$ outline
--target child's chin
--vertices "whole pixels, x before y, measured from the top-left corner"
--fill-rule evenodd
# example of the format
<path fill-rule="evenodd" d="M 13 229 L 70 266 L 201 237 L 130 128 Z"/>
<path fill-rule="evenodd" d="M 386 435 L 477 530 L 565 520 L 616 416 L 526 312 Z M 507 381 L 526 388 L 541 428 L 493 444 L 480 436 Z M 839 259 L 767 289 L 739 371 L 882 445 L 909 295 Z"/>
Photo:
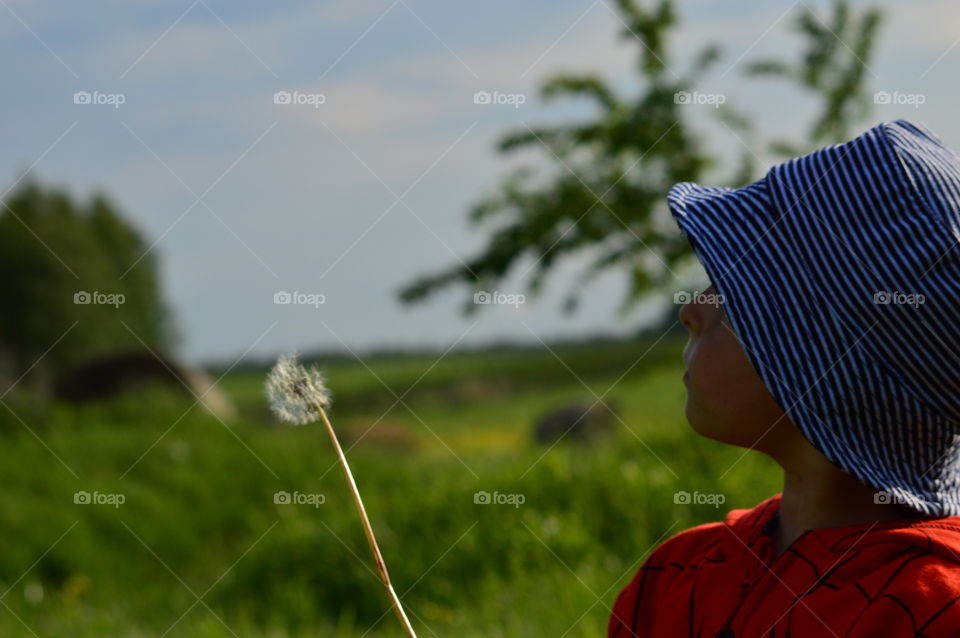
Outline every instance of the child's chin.
<path fill-rule="evenodd" d="M 720 432 L 715 419 L 711 419 L 702 413 L 694 400 L 688 395 L 685 408 L 685 415 L 688 423 L 693 431 L 702 436 L 717 440 L 722 440 Z"/>
<path fill-rule="evenodd" d="M 703 437 L 726 444 L 744 447 L 749 447 L 751 443 L 747 441 L 742 441 L 744 434 L 733 426 L 728 426 L 714 417 L 703 414 L 695 403 L 688 398 L 685 410 L 687 420 L 692 430 Z"/>

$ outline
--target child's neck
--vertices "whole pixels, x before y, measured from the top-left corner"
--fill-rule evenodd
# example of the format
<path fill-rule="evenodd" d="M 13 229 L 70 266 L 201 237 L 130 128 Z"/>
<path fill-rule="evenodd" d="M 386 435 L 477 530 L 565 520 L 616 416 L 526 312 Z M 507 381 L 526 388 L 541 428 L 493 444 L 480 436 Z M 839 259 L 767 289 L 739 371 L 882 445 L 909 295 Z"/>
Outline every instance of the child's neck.
<path fill-rule="evenodd" d="M 798 471 L 785 470 L 783 491 L 780 507 L 779 523 L 774 533 L 774 549 L 778 556 L 806 531 L 815 529 L 898 520 L 913 516 L 903 507 L 875 502 L 876 490 L 862 483 L 823 458 L 822 463 L 817 460 L 807 463 Z"/>

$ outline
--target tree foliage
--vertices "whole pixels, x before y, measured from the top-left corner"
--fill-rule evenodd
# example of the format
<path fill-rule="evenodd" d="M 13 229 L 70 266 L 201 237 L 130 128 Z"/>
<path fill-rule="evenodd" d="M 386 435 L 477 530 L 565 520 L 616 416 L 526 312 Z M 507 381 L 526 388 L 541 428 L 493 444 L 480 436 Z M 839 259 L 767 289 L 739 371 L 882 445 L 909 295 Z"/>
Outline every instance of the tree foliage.
<path fill-rule="evenodd" d="M 791 81 L 814 94 L 821 102 L 821 110 L 810 129 L 806 143 L 799 144 L 783 140 L 774 141 L 770 147 L 775 153 L 788 157 L 802 155 L 824 144 L 847 141 L 855 124 L 863 120 L 871 110 L 870 96 L 866 88 L 865 75 L 871 72 L 867 62 L 872 56 L 882 18 L 881 12 L 874 8 L 866 8 L 858 14 L 852 12 L 847 2 L 836 2 L 828 23 L 806 5 L 797 17 L 793 28 L 805 38 L 806 48 L 800 60 L 793 63 L 775 59 L 759 60 L 747 66 L 747 75 L 777 77 Z"/>
<path fill-rule="evenodd" d="M 620 96 L 614 86 L 596 74 L 565 73 L 549 78 L 541 87 L 541 97 L 547 102 L 563 98 L 587 100 L 595 106 L 597 115 L 589 120 L 550 126 L 524 126 L 501 137 L 498 148 L 503 155 L 531 147 L 541 151 L 554 170 L 547 180 L 526 166 L 508 175 L 497 192 L 480 200 L 469 212 L 470 224 L 490 229 L 486 244 L 479 254 L 436 273 L 418 277 L 400 290 L 400 299 L 408 304 L 422 301 L 438 291 L 453 286 L 488 290 L 517 272 L 534 295 L 540 292 L 545 278 L 561 261 L 583 254 L 591 261 L 569 289 L 564 308 L 572 311 L 584 289 L 599 274 L 610 269 L 625 273 L 628 285 L 621 309 L 627 311 L 650 292 L 664 287 L 692 258 L 691 248 L 670 219 L 663 200 L 669 187 L 680 181 L 700 181 L 721 162 L 702 142 L 702 137 L 690 124 L 690 110 L 677 95 L 694 89 L 720 55 L 718 47 L 707 45 L 693 57 L 692 66 L 679 76 L 666 43 L 678 24 L 674 1 L 662 0 L 645 7 L 635 0 L 617 0 L 623 30 L 620 34 L 638 47 L 637 71 L 642 83 L 637 95 Z M 752 65 L 750 73 L 789 77 L 817 94 L 823 107 L 808 138 L 813 142 L 845 136 L 851 124 L 865 113 L 864 69 L 873 49 L 880 13 L 870 9 L 855 17 L 844 0 L 837 0 L 830 25 L 806 10 L 795 24 L 807 43 L 806 55 L 796 66 L 772 60 Z M 746 151 L 730 175 L 712 179 L 737 187 L 755 178 L 752 154 Z M 730 130 L 749 130 L 749 120 L 730 107 L 717 112 Z M 468 314 L 477 308 L 468 294 L 463 308 Z M 839 40 L 845 37 L 854 43 L 851 48 Z"/>
<path fill-rule="evenodd" d="M 172 346 L 173 338 L 169 312 L 161 297 L 156 265 L 142 238 L 121 216 L 108 199 L 100 194 L 81 204 L 63 191 L 28 182 L 7 197 L 0 209 L 0 352 L 16 377 L 40 363 L 36 369 L 53 375 L 90 357 L 125 348 L 142 348 L 141 340 L 150 347 L 164 349 Z"/>

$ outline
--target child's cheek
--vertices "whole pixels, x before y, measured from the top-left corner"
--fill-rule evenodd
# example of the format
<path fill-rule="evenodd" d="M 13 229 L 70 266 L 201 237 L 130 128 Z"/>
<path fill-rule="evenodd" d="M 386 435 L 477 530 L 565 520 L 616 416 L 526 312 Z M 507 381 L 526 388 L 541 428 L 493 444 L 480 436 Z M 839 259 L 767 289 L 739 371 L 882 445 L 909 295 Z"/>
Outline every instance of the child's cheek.
<path fill-rule="evenodd" d="M 690 368 L 686 383 L 689 399 L 702 417 L 714 421 L 713 428 L 734 427 L 743 419 L 744 411 L 752 401 L 752 387 L 755 382 L 755 375 L 737 340 L 726 327 L 718 325 L 715 329 L 705 332 L 690 351 Z"/>

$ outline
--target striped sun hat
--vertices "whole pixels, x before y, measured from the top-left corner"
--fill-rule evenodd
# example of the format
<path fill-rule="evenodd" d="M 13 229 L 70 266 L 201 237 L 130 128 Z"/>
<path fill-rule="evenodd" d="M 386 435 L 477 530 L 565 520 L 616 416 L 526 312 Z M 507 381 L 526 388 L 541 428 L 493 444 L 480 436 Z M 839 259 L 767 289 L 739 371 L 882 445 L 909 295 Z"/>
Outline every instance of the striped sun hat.
<path fill-rule="evenodd" d="M 767 389 L 811 443 L 836 465 L 878 490 L 878 501 L 900 502 L 930 516 L 960 515 L 960 185 L 960 157 L 925 128 L 901 120 L 879 124 L 851 142 L 830 146 L 772 168 L 764 178 L 739 190 L 679 183 L 668 194 L 668 206 L 723 300 L 725 314 Z"/>

